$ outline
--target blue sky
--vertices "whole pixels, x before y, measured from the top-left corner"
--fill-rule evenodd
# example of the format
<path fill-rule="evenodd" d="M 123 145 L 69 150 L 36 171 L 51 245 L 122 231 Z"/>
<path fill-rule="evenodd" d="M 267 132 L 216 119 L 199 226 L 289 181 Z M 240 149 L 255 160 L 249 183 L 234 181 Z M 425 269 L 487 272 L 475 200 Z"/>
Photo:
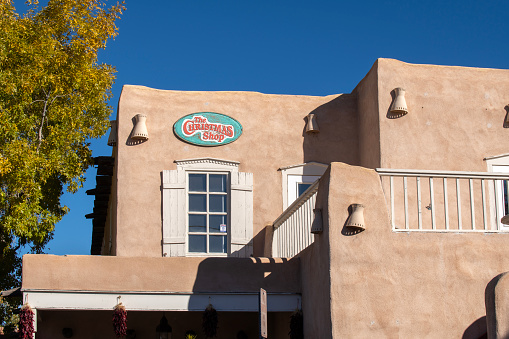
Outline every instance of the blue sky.
<path fill-rule="evenodd" d="M 411 63 L 450 65 L 509 69 L 509 21 L 505 15 L 509 12 L 509 1 L 411 1 L 319 1 L 239 0 L 235 1 L 211 0 L 178 0 L 144 1 L 126 0 L 126 12 L 118 22 L 119 34 L 100 54 L 100 61 L 116 66 L 118 73 L 111 104 L 114 108 L 112 119 L 116 116 L 116 107 L 123 84 L 142 85 L 159 89 L 225 91 L 253 91 L 278 94 L 325 95 L 350 92 L 369 70 L 377 58 L 393 58 Z M 47 252 L 55 254 L 90 254 L 92 223 L 83 216 L 93 210 L 93 197 L 85 194 L 86 190 L 95 187 L 95 169 L 88 169 L 86 186 L 74 195 L 65 194 L 62 202 L 72 209 L 57 226 L 54 238 L 48 245 Z M 107 136 L 91 141 L 94 156 L 111 155 L 111 147 L 106 146 Z M 20 11 L 24 6 L 22 1 L 14 1 Z"/>

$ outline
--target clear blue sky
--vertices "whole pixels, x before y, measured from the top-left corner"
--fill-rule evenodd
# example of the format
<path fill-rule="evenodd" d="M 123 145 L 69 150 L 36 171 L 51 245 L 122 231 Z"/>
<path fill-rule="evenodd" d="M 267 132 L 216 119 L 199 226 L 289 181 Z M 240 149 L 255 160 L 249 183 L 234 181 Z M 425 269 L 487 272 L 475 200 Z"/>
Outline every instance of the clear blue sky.
<path fill-rule="evenodd" d="M 235 1 L 211 0 L 176 0 L 144 1 L 126 0 L 127 9 L 118 24 L 119 36 L 100 53 L 100 61 L 115 65 L 118 71 L 111 104 L 115 109 L 112 119 L 116 116 L 116 107 L 123 84 L 132 84 L 172 90 L 247 91 L 282 94 L 323 95 L 350 92 L 369 70 L 377 58 L 394 58 L 405 62 L 509 69 L 509 1 L 471 1 L 317 1 L 239 0 Z M 83 216 L 93 210 L 93 196 L 86 196 L 85 191 L 95 186 L 95 169 L 89 169 L 85 187 L 73 195 L 65 194 L 63 201 L 72 211 L 57 225 L 54 239 L 49 244 L 47 252 L 55 254 L 90 254 L 92 222 Z M 111 147 L 106 146 L 106 137 L 92 142 L 94 156 L 111 155 Z M 24 7 L 22 1 L 14 1 L 20 10 Z"/>

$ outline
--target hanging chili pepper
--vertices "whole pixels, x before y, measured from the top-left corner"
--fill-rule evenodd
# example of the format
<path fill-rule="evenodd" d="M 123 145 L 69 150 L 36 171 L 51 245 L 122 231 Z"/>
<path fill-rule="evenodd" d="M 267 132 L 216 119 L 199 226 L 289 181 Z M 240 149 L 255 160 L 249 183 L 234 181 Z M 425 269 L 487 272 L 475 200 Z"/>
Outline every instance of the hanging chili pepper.
<path fill-rule="evenodd" d="M 21 309 L 20 313 L 19 330 L 21 339 L 32 339 L 35 331 L 34 326 L 34 312 L 27 302 Z"/>
<path fill-rule="evenodd" d="M 115 306 L 113 316 L 113 320 L 112 318 L 114 332 L 116 337 L 118 338 L 126 336 L 127 330 L 127 313 L 126 308 L 121 304 L 123 303 L 120 303 Z"/>

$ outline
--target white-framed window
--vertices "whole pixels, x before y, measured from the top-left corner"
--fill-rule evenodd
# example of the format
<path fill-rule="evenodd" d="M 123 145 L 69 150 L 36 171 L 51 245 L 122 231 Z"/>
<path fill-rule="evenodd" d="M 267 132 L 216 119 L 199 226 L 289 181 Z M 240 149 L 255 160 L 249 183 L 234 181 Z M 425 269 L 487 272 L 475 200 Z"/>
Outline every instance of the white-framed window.
<path fill-rule="evenodd" d="M 283 204 L 283 210 L 285 210 L 317 180 L 320 178 L 328 167 L 328 165 L 316 162 L 311 162 L 307 163 L 301 164 L 280 168 L 279 170 L 282 172 L 282 182 Z"/>
<path fill-rule="evenodd" d="M 498 202 L 491 202 L 493 209 L 497 208 L 499 210 L 494 211 L 493 215 L 498 215 L 502 217 L 509 214 L 509 188 L 508 181 L 504 180 L 496 180 L 494 187 L 496 195 L 495 195 Z M 509 154 L 504 154 L 496 156 L 488 157 L 484 159 L 486 161 L 489 172 L 502 173 L 509 173 Z M 500 221 L 502 220 L 496 220 L 497 224 L 499 224 L 500 228 L 505 230 L 509 230 L 509 224 L 505 224 Z"/>
<path fill-rule="evenodd" d="M 252 253 L 253 223 L 253 174 L 238 171 L 239 162 L 209 158 L 200 158 L 196 159 L 176 160 L 177 170 L 166 170 L 162 172 L 162 256 L 224 256 L 249 257 Z"/>
<path fill-rule="evenodd" d="M 187 172 L 187 179 L 187 252 L 195 254 L 198 253 L 228 253 L 229 196 L 230 194 L 228 173 L 214 172 Z"/>
<path fill-rule="evenodd" d="M 321 177 L 318 175 L 288 175 L 287 182 L 288 180 L 288 188 L 287 192 L 288 196 L 288 206 L 304 193 L 314 182 Z"/>

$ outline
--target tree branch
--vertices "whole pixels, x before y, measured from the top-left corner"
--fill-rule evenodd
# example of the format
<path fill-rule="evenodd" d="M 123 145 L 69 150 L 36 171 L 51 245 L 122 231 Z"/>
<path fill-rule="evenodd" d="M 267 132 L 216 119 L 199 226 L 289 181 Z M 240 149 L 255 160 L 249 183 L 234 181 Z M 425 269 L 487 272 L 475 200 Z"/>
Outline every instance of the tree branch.
<path fill-rule="evenodd" d="M 44 104 L 43 111 L 38 133 L 38 143 L 36 151 L 38 153 L 42 142 L 43 136 L 42 132 L 45 118 L 47 117 L 47 112 L 49 108 L 54 102 L 57 98 L 60 98 L 64 96 L 60 95 L 56 95 L 48 104 L 48 101 L 50 97 L 50 93 L 46 94 L 46 93 L 43 88 L 43 92 L 47 95 L 45 100 L 37 100 L 33 102 L 39 101 L 44 102 Z"/>
<path fill-rule="evenodd" d="M 44 105 L 43 110 L 42 117 L 38 133 L 38 143 L 37 147 L 36 152 L 39 153 L 40 146 L 42 142 L 43 134 L 42 136 L 42 132 L 45 116 L 46 118 L 46 114 L 48 106 L 48 100 L 47 102 L 48 96 L 46 100 L 44 100 Z"/>

